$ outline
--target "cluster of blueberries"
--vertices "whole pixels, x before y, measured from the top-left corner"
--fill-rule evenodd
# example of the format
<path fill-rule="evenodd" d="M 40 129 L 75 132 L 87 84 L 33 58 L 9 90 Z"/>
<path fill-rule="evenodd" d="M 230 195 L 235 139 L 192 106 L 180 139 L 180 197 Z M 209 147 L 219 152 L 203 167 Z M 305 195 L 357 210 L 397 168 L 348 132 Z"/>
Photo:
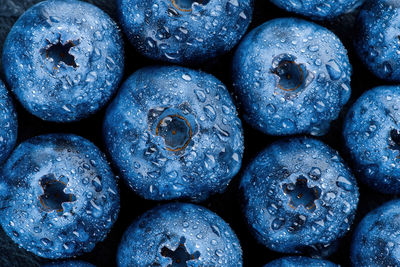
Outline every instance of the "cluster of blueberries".
<path fill-rule="evenodd" d="M 124 72 L 124 47 L 122 35 L 116 23 L 105 13 L 94 5 L 76 0 L 47 0 L 34 5 L 21 16 L 10 31 L 4 44 L 2 60 L 5 83 L 16 99 L 28 112 L 45 121 L 60 123 L 74 122 L 89 117 L 108 104 L 101 133 L 112 165 L 127 186 L 144 199 L 160 201 L 186 201 L 166 203 L 148 211 L 133 222 L 122 237 L 116 257 L 117 266 L 243 266 L 242 251 L 237 235 L 221 217 L 198 204 L 215 194 L 224 192 L 232 179 L 240 171 L 244 150 L 244 134 L 236 103 L 244 120 L 255 129 L 272 136 L 293 136 L 276 141 L 256 156 L 243 170 L 239 188 L 243 212 L 249 228 L 259 242 L 275 252 L 303 255 L 278 259 L 264 266 L 338 266 L 321 258 L 335 252 L 339 242 L 352 227 L 360 197 L 356 179 L 380 193 L 400 194 L 400 86 L 380 86 L 365 92 L 348 111 L 343 126 L 343 137 L 354 168 L 350 169 L 338 153 L 314 136 L 325 136 L 350 98 L 352 68 L 345 47 L 335 34 L 320 25 L 299 18 L 281 18 L 268 21 L 245 34 L 252 17 L 254 0 L 116 0 L 122 29 L 135 49 L 146 57 L 178 65 L 151 66 L 137 70 L 120 85 Z M 71 258 L 93 250 L 96 244 L 104 240 L 118 217 L 120 202 L 117 180 L 105 155 L 89 140 L 73 134 L 51 134 L 36 136 L 17 145 L 17 116 L 11 95 L 0 81 L 0 224 L 8 236 L 21 247 L 41 257 L 53 260 Z M 400 1 L 393 0 L 271 0 L 275 5 L 314 20 L 329 20 L 343 14 L 359 11 L 354 44 L 364 65 L 381 80 L 400 84 Z M 400 200 L 394 200 L 369 213 L 356 228 L 351 247 L 351 261 L 354 266 L 400 266 Z M 217 57 L 236 47 L 232 62 L 233 99 L 225 85 L 211 74 L 188 68 Z M 45 266 L 93 266 L 85 261 L 53 262 Z"/>

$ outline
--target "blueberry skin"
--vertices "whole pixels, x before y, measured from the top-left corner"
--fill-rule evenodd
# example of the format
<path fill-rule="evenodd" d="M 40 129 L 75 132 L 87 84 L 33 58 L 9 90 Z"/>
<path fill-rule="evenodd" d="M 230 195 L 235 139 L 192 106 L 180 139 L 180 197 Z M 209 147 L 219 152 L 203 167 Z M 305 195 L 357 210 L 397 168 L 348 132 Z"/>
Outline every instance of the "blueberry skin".
<path fill-rule="evenodd" d="M 18 133 L 18 129 L 17 116 L 12 100 L 6 88 L 0 79 L 0 126 L 1 124 L 0 131 L 0 164 L 2 164 L 6 159 L 11 152 L 15 145 Z"/>
<path fill-rule="evenodd" d="M 400 266 L 400 252 L 397 250 L 400 243 L 400 239 L 398 235 L 400 228 L 400 224 L 398 219 L 400 215 L 400 200 L 395 200 L 386 203 L 380 207 L 367 214 L 360 223 L 355 230 L 351 247 L 351 259 L 353 266 Z"/>
<path fill-rule="evenodd" d="M 377 191 L 388 194 L 395 194 L 400 193 L 400 166 L 398 166 L 400 149 L 400 129 L 398 125 L 400 121 L 400 116 L 397 111 L 400 107 L 400 86 L 380 86 L 372 89 L 364 93 L 354 104 L 349 111 L 344 122 L 343 133 L 346 146 L 354 163 L 354 170 L 359 173 L 358 177 L 361 181 Z"/>
<path fill-rule="evenodd" d="M 287 253 L 317 253 L 332 245 L 348 231 L 353 220 L 358 202 L 358 188 L 354 177 L 337 152 L 318 140 L 307 138 L 294 138 L 273 143 L 255 158 L 245 171 L 240 186 L 243 196 L 244 212 L 250 227 L 257 239 L 271 250 Z"/>
<path fill-rule="evenodd" d="M 94 267 L 96 266 L 89 263 L 81 261 L 63 261 L 65 262 L 52 263 L 46 264 L 41 266 L 44 267 Z"/>
<path fill-rule="evenodd" d="M 337 265 L 331 262 L 326 260 L 316 259 L 300 256 L 292 256 L 290 257 L 283 257 L 268 263 L 263 267 L 339 267 L 339 265 Z"/>
<path fill-rule="evenodd" d="M 39 256 L 52 259 L 72 257 L 92 250 L 96 243 L 103 240 L 116 220 L 119 210 L 119 195 L 116 181 L 104 156 L 95 145 L 81 137 L 69 134 L 50 134 L 32 138 L 24 142 L 17 147 L 6 162 L 0 175 L 0 223 L 7 234 L 15 242 L 25 249 Z"/>
<path fill-rule="evenodd" d="M 126 266 L 189 266 L 194 267 L 199 266 L 242 266 L 242 252 L 239 241 L 235 234 L 226 222 L 215 213 L 203 207 L 197 205 L 181 203 L 173 203 L 160 206 L 148 211 L 130 225 L 123 236 L 117 252 L 117 265 L 121 267 Z M 176 263 L 179 259 L 181 264 Z"/>
<path fill-rule="evenodd" d="M 234 86 L 242 106 L 245 120 L 255 128 L 267 134 L 274 135 L 283 135 L 302 134 L 323 135 L 328 131 L 330 122 L 337 118 L 342 107 L 348 100 L 351 92 L 350 85 L 351 67 L 346 50 L 339 39 L 331 32 L 321 26 L 304 20 L 293 18 L 281 18 L 269 21 L 254 29 L 242 40 L 234 56 L 233 63 L 233 76 Z"/>
<path fill-rule="evenodd" d="M 366 0 L 308 0 L 304 1 L 300 0 L 293 0 L 289 1 L 285 0 L 271 0 L 272 3 L 285 10 L 306 16 L 316 20 L 332 19 L 340 15 L 352 12 L 363 4 Z"/>
<path fill-rule="evenodd" d="M 165 67 L 154 66 L 138 70 L 125 81 L 106 113 L 103 129 L 105 142 L 113 161 L 118 168 L 122 177 L 135 192 L 145 198 L 154 200 L 187 199 L 194 201 L 202 201 L 212 194 L 224 191 L 232 178 L 240 169 L 244 146 L 241 122 L 231 98 L 225 86 L 213 76 L 203 72 L 175 66 Z"/>
<path fill-rule="evenodd" d="M 67 122 L 80 120 L 96 112 L 106 104 L 116 90 L 122 77 L 124 64 L 123 42 L 116 24 L 108 15 L 98 8 L 88 3 L 72 0 L 49 0 L 37 4 L 24 13 L 15 24 L 8 35 L 4 45 L 3 54 L 3 64 L 6 81 L 17 98 L 30 113 L 44 120 L 58 122 Z"/>
<path fill-rule="evenodd" d="M 400 55 L 398 51 L 400 31 L 398 26 L 400 22 L 400 2 L 393 0 L 375 0 L 373 1 L 367 1 L 360 12 L 356 23 L 355 48 L 360 58 L 370 71 L 378 77 L 385 80 L 400 82 Z"/>
<path fill-rule="evenodd" d="M 251 20 L 252 14 L 253 0 L 154 0 L 117 0 L 118 11 L 121 24 L 131 43 L 140 53 L 152 59 L 182 64 L 190 64 L 199 63 L 225 53 L 233 48 L 243 36 Z M 203 2 L 205 5 L 199 4 Z"/>

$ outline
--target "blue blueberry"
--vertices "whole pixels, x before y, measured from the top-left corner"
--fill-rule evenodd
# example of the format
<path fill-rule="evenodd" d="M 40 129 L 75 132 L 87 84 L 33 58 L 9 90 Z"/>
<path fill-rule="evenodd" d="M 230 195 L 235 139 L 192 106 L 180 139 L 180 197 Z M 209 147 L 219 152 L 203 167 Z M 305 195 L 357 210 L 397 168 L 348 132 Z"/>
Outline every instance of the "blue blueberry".
<path fill-rule="evenodd" d="M 204 61 L 222 54 L 232 49 L 244 34 L 251 20 L 253 0 L 143 0 L 117 0 L 119 17 L 123 28 L 129 39 L 138 51 L 146 56 L 156 60 L 161 60 L 175 63 L 186 64 Z"/>
<path fill-rule="evenodd" d="M 0 79 L 0 126 L 1 124 L 0 131 L 0 164 L 2 164 L 6 159 L 11 152 L 14 147 L 16 143 L 18 126 L 17 123 L 17 115 L 11 98 L 7 90 Z"/>
<path fill-rule="evenodd" d="M 103 154 L 89 141 L 79 136 L 67 134 L 52 134 L 35 137 L 24 142 L 17 147 L 6 162 L 0 176 L 0 223 L 7 234 L 15 242 L 25 249 L 39 256 L 53 259 L 70 257 L 91 251 L 96 243 L 104 239 L 117 217 L 119 210 L 119 194 L 114 176 Z"/>
<path fill-rule="evenodd" d="M 399 112 L 400 106 L 400 86 L 384 86 L 374 88 L 364 93 L 355 103 L 351 108 L 348 113 L 344 123 L 343 133 L 346 145 L 349 152 L 354 163 L 355 170 L 359 173 L 359 179 L 374 189 L 383 193 L 394 194 L 400 193 L 400 168 L 399 164 L 400 160 L 400 116 Z"/>
<path fill-rule="evenodd" d="M 339 265 L 337 265 L 331 262 L 326 260 L 316 259 L 300 256 L 292 256 L 290 257 L 286 257 L 280 258 L 269 263 L 264 266 L 265 267 L 339 267 Z"/>
<path fill-rule="evenodd" d="M 400 2 L 392 0 L 376 0 L 372 1 L 367 1 L 360 12 L 356 23 L 355 48 L 361 59 L 371 72 L 381 79 L 400 82 L 400 29 L 398 26 L 400 22 Z"/>
<path fill-rule="evenodd" d="M 81 261 L 63 261 L 65 262 L 49 263 L 41 266 L 44 267 L 95 267 L 95 266 L 89 263 Z"/>
<path fill-rule="evenodd" d="M 238 240 L 235 234 L 226 222 L 216 214 L 207 209 L 197 205 L 180 203 L 173 203 L 160 206 L 147 212 L 131 224 L 124 234 L 117 253 L 117 266 L 175 266 L 179 267 L 190 266 L 194 267 L 207 266 L 242 266 L 242 251 Z"/>
<path fill-rule="evenodd" d="M 350 13 L 363 4 L 365 0 L 305 0 L 307 1 L 299 0 L 271 0 L 272 3 L 285 10 L 306 16 L 316 20 L 331 19 L 343 14 Z"/>
<path fill-rule="evenodd" d="M 233 61 L 233 78 L 236 91 L 244 111 L 244 118 L 254 127 L 265 133 L 273 135 L 287 135 L 305 133 L 315 135 L 323 135 L 328 131 L 330 122 L 337 118 L 342 107 L 348 100 L 350 96 L 350 82 L 351 68 L 346 50 L 339 39 L 332 32 L 316 24 L 295 18 L 283 18 L 269 21 L 254 29 L 243 39 L 236 52 Z"/>
<path fill-rule="evenodd" d="M 14 25 L 6 39 L 3 50 L 3 67 L 7 83 L 18 99 L 29 112 L 44 120 L 59 122 L 75 121 L 90 116 L 106 104 L 116 90 L 122 77 L 124 60 L 122 40 L 116 24 L 110 17 L 98 8 L 88 3 L 72 0 L 49 0 L 38 3 L 23 14 Z"/>
<path fill-rule="evenodd" d="M 106 145 L 113 160 L 120 171 L 121 175 L 132 189 L 146 199 L 160 200 L 186 198 L 195 201 L 203 200 L 211 194 L 224 191 L 231 179 L 240 169 L 244 146 L 242 128 L 236 109 L 225 86 L 212 75 L 181 67 L 149 67 L 138 70 L 124 83 L 117 96 L 107 110 L 103 129 Z"/>
<path fill-rule="evenodd" d="M 359 193 L 355 179 L 337 152 L 318 140 L 307 138 L 295 138 L 288 140 L 278 141 L 267 148 L 257 156 L 244 172 L 240 187 L 242 191 L 244 200 L 244 212 L 250 227 L 259 241 L 272 250 L 287 253 L 317 253 L 331 246 L 348 231 L 353 219 L 357 206 Z"/>
<path fill-rule="evenodd" d="M 399 219 L 400 215 L 400 200 L 395 200 L 387 203 L 367 214 L 357 227 L 354 233 L 351 249 L 351 260 L 354 266 L 400 266 L 400 250 L 399 252 L 400 240 L 399 234 L 400 228 L 400 223 Z"/>

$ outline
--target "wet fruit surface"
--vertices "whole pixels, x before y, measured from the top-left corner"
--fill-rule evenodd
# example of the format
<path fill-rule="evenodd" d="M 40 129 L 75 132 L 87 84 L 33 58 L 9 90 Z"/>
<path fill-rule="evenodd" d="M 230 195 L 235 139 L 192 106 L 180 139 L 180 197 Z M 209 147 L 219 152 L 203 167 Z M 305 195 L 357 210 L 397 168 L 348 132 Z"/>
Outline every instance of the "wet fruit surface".
<path fill-rule="evenodd" d="M 117 218 L 119 210 L 119 194 L 114 175 L 100 151 L 91 143 L 85 139 L 76 135 L 54 134 L 35 137 L 28 140 L 19 145 L 6 162 L 1 172 L 0 191 L 1 218 L 0 222 L 5 232 L 18 244 L 25 249 L 45 258 L 53 259 L 70 257 L 91 251 L 96 243 L 103 240 Z"/>
<path fill-rule="evenodd" d="M 124 235 L 118 250 L 117 260 L 118 266 L 163 266 L 180 267 L 221 266 L 242 266 L 242 253 L 239 241 L 236 236 L 227 223 L 214 213 L 200 206 L 191 204 L 177 203 L 160 206 L 147 212 L 133 222 Z"/>
<path fill-rule="evenodd" d="M 244 213 L 250 226 L 258 240 L 272 250 L 284 253 L 309 253 L 321 254 L 331 246 L 348 231 L 354 217 L 359 195 L 355 179 L 336 151 L 333 150 L 318 140 L 306 138 L 294 138 L 283 141 L 279 141 L 271 145 L 258 155 L 245 171 L 240 186 L 244 201 Z"/>
<path fill-rule="evenodd" d="M 239 238 L 243 249 L 244 266 L 262 266 L 275 259 L 282 258 L 283 254 L 274 252 L 257 242 L 248 230 L 247 224 L 244 220 L 240 208 L 241 201 L 237 193 L 238 183 L 242 174 L 238 173 L 234 178 L 224 194 L 214 196 L 200 204 L 215 212 L 229 223 Z M 107 267 L 116 265 L 115 259 L 118 246 L 124 232 L 131 223 L 146 211 L 156 206 L 158 202 L 144 200 L 121 182 L 121 212 L 111 231 L 103 242 L 98 243 L 92 252 L 83 254 L 77 258 L 94 264 L 99 267 L 103 266 Z M 15 103 L 19 116 L 19 129 L 18 143 L 31 137 L 52 132 L 71 132 L 82 136 L 94 142 L 102 151 L 106 151 L 100 134 L 104 116 L 103 111 L 87 119 L 71 124 L 56 124 L 44 122 L 25 111 L 20 104 Z M 350 105 L 367 89 L 386 83 L 375 77 L 364 67 L 352 45 L 354 34 L 352 27 L 354 23 L 354 14 L 350 14 L 331 21 L 317 22 L 328 28 L 338 35 L 349 52 L 350 61 L 354 70 L 351 83 L 352 93 L 350 101 Z M 51 261 L 36 257 L 20 248 L 0 230 L 0 266 L 37 266 Z M 0 5 L 0 51 L 4 40 L 12 25 L 22 13 L 40 0 L 4 0 L 5 5 Z M 242 119 L 245 135 L 245 141 L 246 147 L 243 160 L 243 167 L 247 165 L 261 150 L 280 138 L 268 136 L 255 130 Z M 396 197 L 379 193 L 360 183 L 360 200 L 354 225 L 357 225 L 364 215 L 376 207 L 387 201 Z M 250 30 L 273 18 L 293 16 L 293 13 L 286 12 L 267 1 L 256 0 L 253 19 L 249 29 Z M 194 66 L 214 75 L 226 85 L 232 93 L 232 85 L 230 70 L 231 66 L 232 53 L 213 61 L 202 65 Z M 334 121 L 328 134 L 319 138 L 336 150 L 344 157 L 347 163 L 351 163 L 350 157 L 346 153 L 340 136 L 343 117 L 346 113 L 348 107 L 345 107 L 338 120 Z M 138 54 L 126 39 L 126 64 L 125 79 L 138 69 L 156 64 Z M 337 252 L 327 258 L 332 262 L 345 266 L 350 266 L 350 248 L 352 229 L 336 247 Z M 115 2 L 106 0 L 86 0 L 105 10 L 116 22 L 118 20 Z M 243 111 L 239 109 L 239 116 L 243 116 Z M 174 244 L 178 245 L 180 240 L 176 240 Z M 175 250 L 176 246 L 169 249 Z"/>

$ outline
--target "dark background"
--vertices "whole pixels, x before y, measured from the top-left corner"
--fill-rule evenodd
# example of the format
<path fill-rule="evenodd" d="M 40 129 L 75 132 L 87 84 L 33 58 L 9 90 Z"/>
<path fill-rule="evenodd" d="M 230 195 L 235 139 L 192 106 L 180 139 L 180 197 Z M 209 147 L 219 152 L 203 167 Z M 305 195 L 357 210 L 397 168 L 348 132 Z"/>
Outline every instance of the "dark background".
<path fill-rule="evenodd" d="M 244 266 L 261 266 L 274 259 L 285 255 L 273 252 L 261 245 L 251 236 L 240 210 L 240 199 L 237 189 L 244 167 L 241 172 L 235 177 L 224 194 L 214 196 L 201 204 L 214 211 L 229 223 L 239 237 L 243 250 Z M 335 32 L 344 43 L 349 52 L 350 60 L 353 66 L 352 87 L 352 97 L 337 121 L 333 122 L 330 132 L 325 136 L 319 138 L 340 152 L 346 161 L 350 164 L 348 155 L 343 147 L 341 132 L 343 117 L 350 105 L 366 90 L 379 85 L 388 84 L 373 76 L 362 64 L 356 56 L 352 45 L 353 27 L 357 11 L 352 14 L 346 15 L 329 22 L 318 22 Z M 93 251 L 77 258 L 94 264 L 98 266 L 115 266 L 115 257 L 119 242 L 123 233 L 133 220 L 147 210 L 161 203 L 148 201 L 137 196 L 120 180 L 121 208 L 119 218 L 104 242 L 99 243 Z M 79 122 L 70 124 L 58 124 L 45 122 L 29 114 L 17 102 L 17 107 L 19 123 L 19 132 L 18 143 L 40 134 L 57 132 L 74 133 L 82 136 L 94 142 L 101 150 L 105 151 L 101 136 L 101 128 L 104 115 L 104 109 L 90 118 Z M 338 251 L 328 259 L 343 266 L 349 266 L 349 248 L 354 227 L 366 213 L 385 202 L 398 196 L 387 196 L 374 192 L 360 184 L 360 200 L 355 222 L 350 233 L 346 235 L 340 243 Z M 0 266 L 36 266 L 49 261 L 35 256 L 19 248 L 0 230 Z M 11 27 L 18 17 L 28 8 L 41 0 L 0 0 L 0 53 L 4 41 Z M 243 168 L 261 149 L 279 138 L 265 135 L 253 129 L 243 121 L 245 136 L 245 152 L 243 162 Z M 295 16 L 277 8 L 266 0 L 255 0 L 254 16 L 249 30 L 273 18 Z M 203 70 L 213 74 L 231 88 L 231 80 L 230 75 L 232 52 L 199 67 Z M 126 67 L 125 78 L 141 67 L 161 63 L 152 61 L 137 54 L 124 36 L 125 41 Z M 117 21 L 115 0 L 86 0 L 101 8 Z"/>

